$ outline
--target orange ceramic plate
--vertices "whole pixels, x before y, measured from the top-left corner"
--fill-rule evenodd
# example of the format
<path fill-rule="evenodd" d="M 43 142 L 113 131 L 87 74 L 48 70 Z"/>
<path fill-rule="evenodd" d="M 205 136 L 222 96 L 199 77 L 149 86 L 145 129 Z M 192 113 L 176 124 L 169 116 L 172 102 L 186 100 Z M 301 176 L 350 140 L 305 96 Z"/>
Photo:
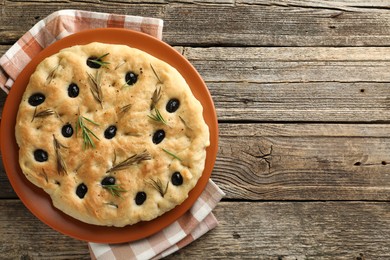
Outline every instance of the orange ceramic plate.
<path fill-rule="evenodd" d="M 216 157 L 218 146 L 218 124 L 215 110 L 211 96 L 203 80 L 193 66 L 177 51 L 165 43 L 145 34 L 124 29 L 97 29 L 82 32 L 69 36 L 52 44 L 36 56 L 25 68 L 15 82 L 7 98 L 3 111 L 1 126 L 1 148 L 3 161 L 5 169 L 12 186 L 21 200 L 30 211 L 43 222 L 57 231 L 77 239 L 100 243 L 119 243 L 144 238 L 159 231 L 175 221 L 189 209 L 197 199 L 204 189 L 210 177 Z M 122 228 L 97 226 L 84 223 L 72 218 L 53 207 L 50 197 L 41 189 L 30 183 L 23 174 L 18 164 L 18 147 L 16 143 L 14 130 L 17 112 L 21 98 L 30 78 L 36 67 L 44 58 L 56 53 L 63 48 L 81 44 L 86 44 L 95 41 L 114 44 L 123 44 L 140 49 L 168 63 L 174 67 L 184 76 L 196 98 L 201 102 L 204 108 L 204 118 L 210 129 L 211 146 L 207 148 L 207 153 L 205 169 L 202 176 L 193 190 L 189 193 L 189 197 L 180 205 L 152 221 L 144 222 Z"/>

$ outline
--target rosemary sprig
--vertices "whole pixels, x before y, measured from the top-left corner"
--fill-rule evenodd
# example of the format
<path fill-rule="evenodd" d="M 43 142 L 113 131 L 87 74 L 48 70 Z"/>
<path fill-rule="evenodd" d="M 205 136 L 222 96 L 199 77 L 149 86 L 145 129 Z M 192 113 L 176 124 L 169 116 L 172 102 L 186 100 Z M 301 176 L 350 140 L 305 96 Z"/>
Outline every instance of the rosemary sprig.
<path fill-rule="evenodd" d="M 50 109 L 46 109 L 39 112 L 37 112 L 37 106 L 34 111 L 34 112 L 31 122 L 33 122 L 35 118 L 43 118 L 54 114 L 55 113 L 54 111 Z"/>
<path fill-rule="evenodd" d="M 131 104 L 127 104 L 129 105 L 126 105 L 120 108 L 119 114 L 123 114 L 129 111 L 132 105 Z"/>
<path fill-rule="evenodd" d="M 153 179 L 149 179 L 151 180 L 147 183 L 149 184 L 159 192 L 162 197 L 166 194 L 168 189 L 169 181 L 167 181 L 167 183 L 164 188 L 162 183 L 160 179 L 158 177 L 157 181 Z"/>
<path fill-rule="evenodd" d="M 49 74 L 46 79 L 46 84 L 50 84 L 52 80 L 53 80 L 60 65 L 59 63 L 58 65 L 57 65 L 53 68 Z"/>
<path fill-rule="evenodd" d="M 161 96 L 161 87 L 157 88 L 156 88 L 151 99 L 152 101 L 150 110 L 151 109 L 152 111 L 155 107 L 158 101 L 160 100 Z"/>
<path fill-rule="evenodd" d="M 133 155 L 121 162 L 113 166 L 113 167 L 106 171 L 106 173 L 118 171 L 125 169 L 135 164 L 137 164 L 145 160 L 149 160 L 152 158 L 150 154 L 145 149 L 145 151 L 139 154 L 137 154 Z"/>
<path fill-rule="evenodd" d="M 97 59 L 89 59 L 90 62 L 97 64 L 103 67 L 107 67 L 108 63 L 109 64 L 111 63 L 101 60 L 108 55 L 110 54 L 108 53 L 106 53 L 102 55 L 101 56 L 96 58 Z"/>
<path fill-rule="evenodd" d="M 155 114 L 152 114 L 148 115 L 148 117 L 157 122 L 160 122 L 166 125 L 167 125 L 167 122 L 166 121 L 161 114 L 157 108 L 156 107 L 154 108 Z"/>
<path fill-rule="evenodd" d="M 163 83 L 160 79 L 153 66 L 152 65 L 151 63 L 150 66 L 154 74 L 158 80 L 158 82 L 162 84 Z"/>
<path fill-rule="evenodd" d="M 120 192 L 127 192 L 127 190 L 125 190 L 122 188 L 117 184 L 111 184 L 109 185 L 102 185 L 103 188 L 108 190 L 111 194 L 112 196 L 117 197 L 121 197 L 121 196 Z"/>
<path fill-rule="evenodd" d="M 61 148 L 68 148 L 60 143 L 55 137 L 53 134 L 53 143 L 55 151 L 56 157 L 57 167 L 57 171 L 59 175 L 62 175 L 67 174 L 67 167 L 65 161 L 64 161 L 60 151 Z"/>
<path fill-rule="evenodd" d="M 76 124 L 76 136 L 80 128 L 81 130 L 83 141 L 83 148 L 84 150 L 91 147 L 95 149 L 95 145 L 91 135 L 97 139 L 97 140 L 101 140 L 85 125 L 84 120 L 97 126 L 100 126 L 97 123 L 85 117 L 80 115 Z"/>
<path fill-rule="evenodd" d="M 101 73 L 98 72 L 100 71 L 97 71 L 95 76 L 94 76 L 87 72 L 88 75 L 90 80 L 91 80 L 92 84 L 90 89 L 92 94 L 96 101 L 100 103 L 102 107 L 103 98 L 103 94 L 101 88 Z"/>
<path fill-rule="evenodd" d="M 180 115 L 179 118 L 181 121 L 185 126 L 186 127 L 190 129 L 191 129 L 185 121 Z"/>
<path fill-rule="evenodd" d="M 178 157 L 178 156 L 171 152 L 163 148 L 162 149 L 162 150 L 174 158 L 180 161 L 182 161 L 182 159 Z"/>

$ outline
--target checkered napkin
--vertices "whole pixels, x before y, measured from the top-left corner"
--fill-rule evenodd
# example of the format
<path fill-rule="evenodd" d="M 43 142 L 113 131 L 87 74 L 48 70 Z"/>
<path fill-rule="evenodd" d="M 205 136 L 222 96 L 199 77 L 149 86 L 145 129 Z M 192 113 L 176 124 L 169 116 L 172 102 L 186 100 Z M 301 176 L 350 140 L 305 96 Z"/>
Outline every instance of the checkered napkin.
<path fill-rule="evenodd" d="M 39 22 L 20 38 L 0 59 L 0 88 L 8 93 L 18 75 L 34 56 L 38 54 L 40 51 L 54 42 L 76 32 L 88 29 L 111 27 L 126 28 L 146 33 L 160 39 L 162 38 L 163 21 L 159 19 L 134 16 L 89 12 L 77 10 L 62 10 L 53 13 Z M 147 238 L 123 244 L 106 244 L 88 243 L 92 259 L 158 259 L 167 256 L 195 240 L 210 230 L 217 226 L 218 222 L 211 212 L 225 194 L 210 180 L 205 189 L 192 208 L 175 222 L 161 231 Z"/>

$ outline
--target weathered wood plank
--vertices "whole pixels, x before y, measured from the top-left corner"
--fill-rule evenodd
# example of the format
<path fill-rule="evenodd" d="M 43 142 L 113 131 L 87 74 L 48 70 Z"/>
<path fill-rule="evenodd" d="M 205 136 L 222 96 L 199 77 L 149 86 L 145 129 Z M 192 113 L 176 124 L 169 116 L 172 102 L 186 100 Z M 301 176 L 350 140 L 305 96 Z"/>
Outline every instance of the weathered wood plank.
<path fill-rule="evenodd" d="M 212 178 L 226 193 L 228 199 L 267 200 L 368 200 L 383 201 L 390 200 L 390 177 L 388 173 L 390 165 L 390 125 L 383 124 L 220 124 L 220 136 L 219 151 Z M 0 170 L 0 198 L 11 198 L 15 197 L 6 177 L 3 169 Z"/>
<path fill-rule="evenodd" d="M 309 122 L 389 122 L 390 114 L 390 90 L 389 86 L 390 78 L 388 71 L 390 64 L 390 47 L 384 47 L 324 48 L 320 47 L 306 48 L 193 48 L 177 46 L 198 70 L 205 80 L 212 94 L 218 114 L 220 120 L 256 121 Z M 4 53 L 9 45 L 0 46 L 0 53 Z M 4 102 L 4 96 L 0 96 L 0 101 Z"/>
<path fill-rule="evenodd" d="M 283 48 L 184 48 L 184 54 L 197 69 L 205 80 L 215 101 L 218 117 L 222 120 L 279 121 L 324 121 L 329 122 L 364 121 L 368 122 L 379 121 L 386 121 L 390 118 L 388 81 L 390 83 L 390 75 L 388 71 L 390 56 L 390 48 Z"/>
<path fill-rule="evenodd" d="M 0 171 L 0 188 L 1 186 L 0 193 L 0 197 L 1 199 L 6 198 L 17 198 L 17 196 L 12 187 L 9 181 L 5 172 L 3 164 L 2 164 L 0 166 L 1 173 Z M 2 163 L 2 160 L 1 162 Z"/>
<path fill-rule="evenodd" d="M 173 255 L 170 259 L 197 259 L 199 255 L 203 259 L 268 259 L 281 260 L 295 259 L 299 260 L 308 259 L 388 259 L 390 250 L 389 243 L 389 203 L 336 203 L 332 202 L 300 203 L 245 203 L 228 202 L 218 205 L 215 213 L 221 225 L 198 241 L 191 244 L 186 248 Z"/>
<path fill-rule="evenodd" d="M 220 223 L 218 227 L 172 256 L 167 259 L 230 259 L 235 258 L 278 259 L 357 259 L 361 257 L 368 259 L 385 259 L 390 257 L 390 247 L 388 242 L 390 238 L 390 205 L 386 202 L 368 203 L 356 202 L 257 202 L 221 202 L 217 207 L 214 212 Z M 0 229 L 3 233 L 0 237 L 0 250 L 3 259 L 88 259 L 89 255 L 86 243 L 69 238 L 54 231 L 31 215 L 25 207 L 17 200 L 0 200 Z"/>
<path fill-rule="evenodd" d="M 61 234 L 45 225 L 29 212 L 19 200 L 0 200 L 0 229 L 2 234 L 0 237 L 0 250 L 2 259 L 90 259 L 88 251 L 87 243 L 70 238 Z"/>
<path fill-rule="evenodd" d="M 36 1 L 32 2 L 28 1 L 4 1 L 2 5 L 2 12 L 0 18 L 0 44 L 13 43 L 34 25 L 39 21 L 53 12 L 63 9 L 77 9 L 89 11 L 126 14 L 148 17 L 162 17 L 165 10 L 165 4 L 156 2 L 147 4 L 141 4 L 137 3 L 129 4 L 125 1 L 104 1 L 100 2 L 82 1 L 58 2 L 48 1 Z"/>
<path fill-rule="evenodd" d="M 370 0 L 366 1 L 358 0 L 336 1 L 317 1 L 307 0 L 309 1 L 301 0 L 280 0 L 276 1 L 272 0 L 235 0 L 236 5 L 244 4 L 251 5 L 261 5 L 272 6 L 289 7 L 310 8 L 327 9 L 336 10 L 340 10 L 354 12 L 363 11 L 359 8 L 369 9 L 371 11 L 375 11 L 381 12 L 385 9 L 389 9 L 389 2 L 386 0 Z"/>
<path fill-rule="evenodd" d="M 374 125 L 310 124 L 220 124 L 220 147 L 218 157 L 212 177 L 227 194 L 227 198 L 259 200 L 390 200 L 389 189 L 390 179 L 388 175 L 388 168 L 390 164 L 390 138 L 388 125 Z"/>
<path fill-rule="evenodd" d="M 209 82 L 205 81 L 213 97 L 219 120 L 263 122 L 356 122 L 365 122 L 369 123 L 378 122 L 388 123 L 390 116 L 390 108 L 389 97 L 390 91 L 388 83 L 376 83 L 320 82 L 298 83 L 260 83 L 238 82 Z"/>
<path fill-rule="evenodd" d="M 348 48 L 326 47 L 254 47 L 250 48 L 236 47 L 212 47 L 208 48 L 184 48 L 184 56 L 197 67 L 206 81 L 215 81 L 267 83 L 322 82 L 390 82 L 390 76 L 386 72 L 390 64 L 389 60 L 390 56 L 390 48 L 386 47 L 372 47 L 368 48 L 352 47 Z"/>
<path fill-rule="evenodd" d="M 61 9 L 77 9 L 157 17 L 165 20 L 164 39 L 173 45 L 200 46 L 222 45 L 227 46 L 370 46 L 388 46 L 390 25 L 390 13 L 386 12 L 388 3 L 384 1 L 375 2 L 357 1 L 338 2 L 330 3 L 326 1 L 312 1 L 308 2 L 291 0 L 280 3 L 273 1 L 242 1 L 218 0 L 214 1 L 210 0 L 205 3 L 196 0 L 195 4 L 184 1 L 150 1 L 146 3 L 118 1 L 100 1 L 96 2 L 86 1 L 55 2 L 47 1 L 3 1 L 0 22 L 0 43 L 11 43 L 17 39 L 35 23 L 52 12 Z"/>

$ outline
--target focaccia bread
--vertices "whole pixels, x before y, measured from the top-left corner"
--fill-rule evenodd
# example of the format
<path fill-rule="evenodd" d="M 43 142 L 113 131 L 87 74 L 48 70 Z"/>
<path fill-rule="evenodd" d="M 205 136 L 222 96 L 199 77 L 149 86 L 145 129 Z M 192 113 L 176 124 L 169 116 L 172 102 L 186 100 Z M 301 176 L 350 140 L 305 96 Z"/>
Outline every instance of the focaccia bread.
<path fill-rule="evenodd" d="M 105 44 L 95 42 L 87 45 L 79 45 L 64 49 L 42 61 L 31 76 L 19 107 L 15 132 L 19 151 L 19 161 L 21 169 L 29 181 L 45 190 L 50 196 L 54 206 L 72 217 L 90 224 L 120 227 L 154 219 L 183 202 L 196 184 L 203 172 L 206 158 L 206 148 L 209 144 L 209 131 L 203 117 L 203 107 L 193 95 L 187 83 L 177 70 L 168 64 L 140 50 L 122 45 Z"/>

